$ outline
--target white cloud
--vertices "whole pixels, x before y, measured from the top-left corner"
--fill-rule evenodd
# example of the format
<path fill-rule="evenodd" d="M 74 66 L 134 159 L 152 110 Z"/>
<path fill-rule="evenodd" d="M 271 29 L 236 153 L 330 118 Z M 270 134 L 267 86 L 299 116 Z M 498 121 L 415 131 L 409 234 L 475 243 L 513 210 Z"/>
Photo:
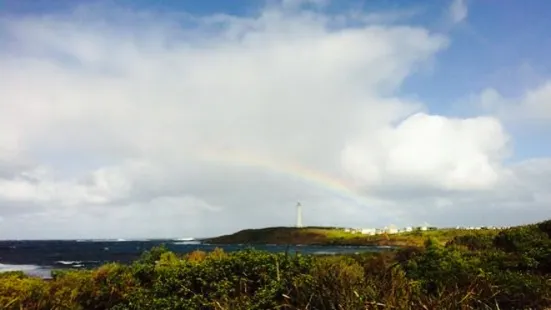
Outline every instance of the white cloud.
<path fill-rule="evenodd" d="M 509 122 L 514 121 L 520 121 L 524 122 L 529 121 L 539 121 L 546 122 L 551 120 L 551 81 L 547 81 L 534 88 L 526 90 L 520 97 L 507 97 L 503 95 L 494 88 L 489 88 L 485 89 L 477 96 L 473 100 L 480 108 L 499 117 L 505 121 Z"/>
<path fill-rule="evenodd" d="M 489 118 L 455 119 L 419 113 L 407 118 L 395 126 L 383 127 L 376 131 L 368 131 L 365 136 L 361 136 L 343 151 L 343 165 L 349 172 L 368 186 L 428 186 L 444 190 L 475 190 L 491 188 L 499 180 L 501 171 L 500 163 L 506 152 L 507 137 L 497 119 Z"/>
<path fill-rule="evenodd" d="M 493 111 L 497 109 L 502 104 L 504 99 L 500 93 L 496 90 L 492 88 L 489 88 L 482 91 L 478 99 L 481 108 L 487 111 Z"/>
<path fill-rule="evenodd" d="M 151 13 L 122 12 L 114 8 L 81 8 L 70 15 L 33 16 L 1 20 L 9 46 L 0 52 L 0 93 L 0 215 L 4 220 L 0 233 L 4 237 L 111 237 L 216 234 L 246 227 L 293 224 L 293 207 L 296 200 L 305 202 L 305 222 L 316 225 L 386 225 L 391 220 L 405 224 L 433 206 L 446 210 L 463 204 L 464 196 L 476 191 L 481 199 L 491 199 L 510 172 L 501 162 L 507 150 L 507 135 L 494 117 L 458 119 L 430 114 L 421 102 L 411 102 L 396 95 L 403 81 L 448 45 L 448 39 L 420 27 L 365 24 L 345 27 L 328 14 L 271 6 L 256 16 L 155 16 Z M 203 157 L 207 153 L 227 153 L 244 154 L 242 158 L 213 161 Z M 429 201 L 422 210 L 403 206 L 408 197 L 422 205 Z M 357 185 L 346 190 L 336 180 Z"/>
<path fill-rule="evenodd" d="M 528 91 L 525 95 L 520 104 L 518 108 L 520 110 L 521 116 L 530 119 L 538 119 L 551 120 L 551 82 L 550 80 L 536 89 Z"/>
<path fill-rule="evenodd" d="M 449 8 L 449 17 L 453 24 L 454 23 L 458 23 L 462 21 L 467 18 L 468 13 L 468 9 L 467 5 L 466 0 L 453 0 Z"/>

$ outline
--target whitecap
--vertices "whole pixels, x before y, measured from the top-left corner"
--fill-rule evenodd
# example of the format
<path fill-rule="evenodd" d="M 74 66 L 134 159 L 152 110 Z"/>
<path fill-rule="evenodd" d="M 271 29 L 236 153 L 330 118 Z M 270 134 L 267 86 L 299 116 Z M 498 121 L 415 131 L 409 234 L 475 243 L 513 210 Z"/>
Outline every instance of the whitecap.
<path fill-rule="evenodd" d="M 174 242 L 171 244 L 178 245 L 198 245 L 202 243 L 198 241 L 183 241 L 181 242 Z"/>
<path fill-rule="evenodd" d="M 57 261 L 55 262 L 63 265 L 70 265 L 83 263 L 80 261 Z"/>
<path fill-rule="evenodd" d="M 172 239 L 175 241 L 192 241 L 196 239 L 192 237 L 183 237 L 185 238 L 180 238 Z"/>

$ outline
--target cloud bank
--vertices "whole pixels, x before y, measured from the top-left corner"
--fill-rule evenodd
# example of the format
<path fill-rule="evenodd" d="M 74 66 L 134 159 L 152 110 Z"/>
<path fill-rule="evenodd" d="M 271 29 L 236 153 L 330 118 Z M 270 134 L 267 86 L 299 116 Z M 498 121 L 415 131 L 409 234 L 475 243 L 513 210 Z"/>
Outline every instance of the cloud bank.
<path fill-rule="evenodd" d="M 287 1 L 280 5 L 272 5 L 251 16 L 164 14 L 110 7 L 81 6 L 68 14 L 31 15 L 1 18 L 0 85 L 0 197 L 1 237 L 6 238 L 158 237 L 209 236 L 244 228 L 293 224 L 295 201 L 302 200 L 306 225 L 413 225 L 427 222 L 440 225 L 509 223 L 520 206 L 524 206 L 526 220 L 536 219 L 549 199 L 542 184 L 551 179 L 548 160 L 537 160 L 506 166 L 510 137 L 498 116 L 455 118 L 433 114 L 423 102 L 400 97 L 400 85 L 449 46 L 450 38 L 421 27 L 392 24 L 343 23 L 343 16 L 303 9 L 298 1 Z M 542 104 L 546 89 L 527 94 L 525 104 L 532 109 Z M 457 21 L 464 19 L 468 13 L 459 0 L 452 10 Z M 499 214 L 483 223 L 479 214 L 492 214 L 499 210 Z"/>

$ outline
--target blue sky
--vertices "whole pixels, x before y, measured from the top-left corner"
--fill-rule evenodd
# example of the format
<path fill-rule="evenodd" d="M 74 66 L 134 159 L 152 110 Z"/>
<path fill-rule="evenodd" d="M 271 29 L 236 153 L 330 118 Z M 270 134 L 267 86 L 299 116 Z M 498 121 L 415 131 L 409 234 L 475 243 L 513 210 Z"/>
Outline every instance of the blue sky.
<path fill-rule="evenodd" d="M 0 1 L 0 88 L 0 209 L 0 235 L 17 235 L 16 228 L 31 221 L 51 224 L 40 228 L 29 226 L 26 235 L 116 237 L 204 234 L 204 225 L 218 227 L 216 232 L 228 232 L 251 224 L 267 226 L 289 222 L 292 215 L 278 213 L 282 205 L 293 205 L 302 194 L 307 218 L 315 225 L 413 225 L 428 222 L 438 225 L 515 223 L 551 216 L 544 207 L 551 202 L 547 186 L 551 178 L 551 72 L 550 1 L 479 0 L 421 1 L 389 0 L 354 1 L 308 0 L 127 1 Z M 366 204 L 353 206 L 330 194 L 338 191 Z M 112 220 L 100 221 L 96 214 L 111 213 Z M 481 222 L 491 213 L 500 213 L 491 223 Z M 68 229 L 47 228 L 64 224 Z M 151 228 L 143 223 L 156 222 Z"/>
<path fill-rule="evenodd" d="M 468 92 L 477 92 L 491 84 L 506 95 L 518 96 L 527 87 L 533 87 L 542 82 L 539 75 L 548 75 L 550 70 L 546 57 L 551 50 L 551 42 L 545 38 L 550 21 L 546 16 L 551 4 L 544 1 L 532 1 L 528 2 L 508 1 L 493 2 L 489 1 L 469 1 L 469 19 L 450 30 L 452 41 L 450 48 L 442 52 L 438 57 L 438 70 L 422 85 L 412 85 L 411 91 L 417 91 L 424 96 L 430 96 L 435 93 L 435 101 L 449 101 L 449 97 L 456 98 Z M 533 72 L 521 72 L 524 66 L 529 66 Z"/>

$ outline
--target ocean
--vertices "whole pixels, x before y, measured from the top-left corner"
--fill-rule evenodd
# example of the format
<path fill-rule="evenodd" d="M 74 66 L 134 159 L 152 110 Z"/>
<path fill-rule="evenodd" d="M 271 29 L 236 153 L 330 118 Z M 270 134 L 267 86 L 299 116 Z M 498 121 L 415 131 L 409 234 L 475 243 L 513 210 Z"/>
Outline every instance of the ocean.
<path fill-rule="evenodd" d="M 188 253 L 196 250 L 211 251 L 217 247 L 229 252 L 250 248 L 272 252 L 284 252 L 310 254 L 347 254 L 365 252 L 371 252 L 388 250 L 388 247 L 365 246 L 315 246 L 255 245 L 218 245 L 204 244 L 198 241 L 166 240 L 61 240 L 27 241 L 23 240 L 5 241 L 0 241 L 0 272 L 21 270 L 27 274 L 44 278 L 49 278 L 53 269 L 85 269 L 97 267 L 109 262 L 130 263 L 139 258 L 142 253 L 156 246 L 164 245 L 170 250 L 176 253 Z"/>

